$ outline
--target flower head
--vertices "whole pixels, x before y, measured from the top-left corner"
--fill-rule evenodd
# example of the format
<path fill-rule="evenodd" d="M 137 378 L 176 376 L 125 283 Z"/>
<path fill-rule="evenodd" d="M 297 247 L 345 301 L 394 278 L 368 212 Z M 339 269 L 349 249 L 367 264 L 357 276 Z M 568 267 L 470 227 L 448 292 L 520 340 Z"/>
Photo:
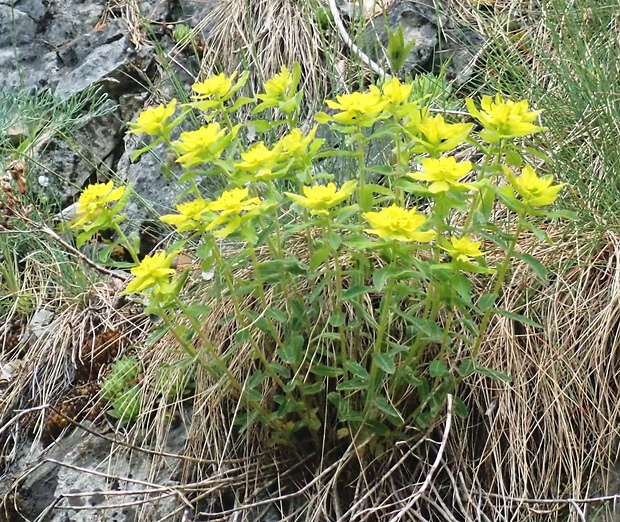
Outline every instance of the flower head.
<path fill-rule="evenodd" d="M 197 94 L 192 96 L 192 98 L 199 99 L 210 98 L 208 97 L 222 98 L 228 94 L 232 87 L 236 74 L 235 72 L 230 76 L 226 76 L 223 72 L 218 75 L 215 75 L 208 78 L 202 82 L 192 84 L 192 90 Z"/>
<path fill-rule="evenodd" d="M 441 247 L 449 253 L 455 261 L 467 263 L 471 261 L 471 258 L 481 257 L 485 255 L 480 249 L 482 243 L 479 241 L 473 241 L 470 236 L 464 236 L 461 238 L 457 238 L 453 236 L 450 240 L 451 242 L 451 246 L 443 246 Z"/>
<path fill-rule="evenodd" d="M 400 241 L 430 242 L 436 235 L 434 231 L 420 231 L 427 221 L 424 216 L 416 212 L 416 208 L 410 209 L 406 209 L 393 204 L 392 206 L 385 208 L 378 212 L 366 212 L 361 215 L 369 224 L 373 228 L 364 230 L 368 233 L 376 235 L 383 238 Z"/>
<path fill-rule="evenodd" d="M 379 92 L 384 100 L 388 102 L 386 108 L 391 113 L 398 117 L 402 117 L 408 114 L 411 109 L 417 105 L 415 104 L 407 104 L 414 84 L 409 83 L 401 84 L 398 78 L 394 77 L 389 81 L 387 81 L 381 86 L 380 90 L 375 86 L 371 86 L 370 90 L 374 92 Z"/>
<path fill-rule="evenodd" d="M 131 273 L 136 276 L 127 286 L 124 293 L 129 294 L 138 293 L 143 291 L 152 287 L 156 287 L 154 291 L 156 292 L 161 289 L 161 286 L 167 284 L 171 274 L 175 273 L 174 269 L 170 268 L 171 264 L 176 252 L 168 255 L 163 252 L 157 252 L 152 256 L 146 255 L 139 265 L 131 269 Z"/>
<path fill-rule="evenodd" d="M 172 214 L 161 216 L 160 220 L 165 223 L 176 226 L 178 232 L 193 231 L 199 229 L 203 222 L 204 214 L 208 211 L 207 204 L 203 199 L 198 199 L 177 205 L 176 208 L 179 214 Z"/>
<path fill-rule="evenodd" d="M 241 213 L 251 211 L 259 207 L 261 203 L 260 199 L 256 197 L 246 199 L 250 190 L 247 188 L 236 188 L 229 191 L 225 191 L 219 198 L 208 204 L 208 210 L 218 214 L 216 218 L 206 227 L 206 230 L 212 230 L 226 223 L 226 226 L 213 234 L 217 237 L 225 237 L 236 230 L 242 224 Z"/>
<path fill-rule="evenodd" d="M 241 154 L 243 161 L 236 163 L 235 167 L 242 170 L 254 172 L 257 179 L 268 179 L 272 173 L 273 169 L 281 158 L 282 145 L 278 144 L 272 149 L 267 148 L 263 142 L 259 142 L 246 152 Z"/>
<path fill-rule="evenodd" d="M 181 154 L 177 161 L 187 168 L 197 164 L 211 161 L 218 158 L 226 144 L 223 138 L 226 134 L 226 129 L 221 129 L 219 123 L 211 123 L 194 131 L 182 132 L 179 140 L 174 142 L 173 147 Z"/>
<path fill-rule="evenodd" d="M 153 136 L 166 134 L 169 130 L 169 118 L 172 117 L 176 109 L 176 99 L 172 99 L 168 105 L 160 104 L 158 107 L 145 109 L 142 113 L 138 115 L 136 123 L 132 122 L 127 123 L 133 128 L 127 133 L 141 134 L 142 133 Z"/>
<path fill-rule="evenodd" d="M 436 159 L 430 158 L 422 160 L 422 170 L 417 172 L 410 173 L 409 176 L 420 181 L 426 181 L 431 183 L 427 190 L 434 194 L 444 192 L 454 188 L 458 190 L 470 188 L 470 185 L 460 183 L 458 180 L 468 174 L 472 168 L 471 161 L 457 162 L 453 156 Z"/>
<path fill-rule="evenodd" d="M 326 185 L 316 185 L 312 187 L 303 187 L 304 196 L 287 192 L 284 193 L 289 199 L 300 206 L 311 210 L 311 215 L 328 215 L 330 208 L 341 203 L 350 197 L 355 192 L 357 184 L 355 180 L 350 180 L 343 185 L 338 191 L 333 182 Z"/>
<path fill-rule="evenodd" d="M 470 114 L 484 126 L 484 131 L 480 132 L 480 136 L 489 143 L 496 143 L 502 139 L 520 137 L 536 133 L 545 129 L 532 123 L 539 117 L 539 111 L 530 111 L 528 101 L 524 100 L 517 102 L 506 100 L 506 102 L 498 92 L 494 100 L 489 96 L 483 96 L 481 103 L 481 111 L 477 109 L 472 99 L 465 100 Z"/>
<path fill-rule="evenodd" d="M 408 128 L 413 132 L 416 144 L 411 151 L 417 153 L 427 153 L 432 156 L 436 157 L 443 153 L 451 150 L 466 140 L 474 124 L 456 123 L 452 124 L 444 122 L 443 115 L 439 114 L 435 116 L 426 116 L 416 121 Z"/>
<path fill-rule="evenodd" d="M 280 147 L 281 152 L 280 157 L 281 160 L 288 160 L 292 159 L 295 166 L 302 168 L 311 165 L 311 159 L 325 141 L 323 139 L 314 139 L 318 128 L 314 127 L 308 135 L 304 136 L 299 128 L 295 128 L 287 135 L 280 139 L 276 147 Z"/>
<path fill-rule="evenodd" d="M 293 84 L 293 76 L 286 66 L 282 66 L 280 73 L 276 75 L 264 84 L 264 88 L 266 95 L 256 95 L 260 99 L 265 99 L 270 97 L 283 98 Z"/>
<path fill-rule="evenodd" d="M 98 220 L 106 220 L 110 219 L 120 211 L 114 203 L 121 199 L 125 192 L 125 186 L 120 186 L 114 189 L 114 182 L 110 181 L 107 183 L 101 183 L 89 185 L 81 194 L 76 206 L 76 218 L 71 225 L 74 228 L 80 228 L 93 223 Z"/>
<path fill-rule="evenodd" d="M 511 185 L 522 198 L 524 203 L 531 207 L 545 206 L 553 203 L 556 199 L 559 192 L 566 183 L 562 183 L 552 186 L 553 180 L 553 176 L 539 177 L 531 166 L 527 165 L 522 169 L 522 174 L 517 177 L 508 172 L 508 179 Z"/>
<path fill-rule="evenodd" d="M 328 99 L 326 103 L 329 107 L 340 112 L 335 113 L 331 118 L 327 117 L 327 122 L 331 119 L 337 123 L 345 125 L 351 125 L 370 126 L 374 124 L 389 102 L 382 97 L 381 93 L 376 90 L 364 93 L 358 92 L 337 96 L 337 102 Z M 318 119 L 322 122 L 326 119 L 320 115 Z"/>

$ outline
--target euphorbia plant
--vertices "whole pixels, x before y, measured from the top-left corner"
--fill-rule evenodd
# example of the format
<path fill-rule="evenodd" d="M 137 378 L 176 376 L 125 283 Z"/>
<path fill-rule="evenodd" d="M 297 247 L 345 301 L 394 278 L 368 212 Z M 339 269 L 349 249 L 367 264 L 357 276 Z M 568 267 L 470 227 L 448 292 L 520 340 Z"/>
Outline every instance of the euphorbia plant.
<path fill-rule="evenodd" d="M 531 263 L 540 277 L 545 277 L 543 265 L 517 247 L 524 228 L 546 237 L 531 217 L 563 217 L 568 213 L 546 211 L 563 187 L 550 176 L 539 176 L 529 161 L 522 138 L 545 129 L 532 123 L 540 116 L 523 101 L 483 98 L 481 110 L 468 99 L 469 113 L 483 128 L 473 133 L 473 122 L 448 121 L 411 97 L 412 86 L 394 79 L 365 91 L 340 96 L 325 103 L 332 112 L 317 114 L 318 123 L 343 136 L 344 148 L 328 149 L 315 128 L 306 133 L 296 126 L 302 95 L 297 89 L 300 71 L 297 65 L 269 80 L 255 99 L 237 97 L 245 77 L 234 85 L 234 77 L 220 75 L 193 86 L 195 101 L 186 106 L 176 122 L 192 110 L 200 111 L 208 123 L 170 143 L 169 113 L 161 109 L 163 134 L 192 188 L 189 197 L 161 220 L 177 229 L 176 250 L 198 243 L 196 254 L 204 270 L 214 273 L 209 296 L 232 304 L 237 332 L 229 347 L 216 346 L 202 327 L 206 310 L 185 304 L 185 275 L 177 279 L 170 267 L 175 252 L 153 254 L 131 270 L 136 277 L 124 292 L 147 294 L 150 312 L 161 314 L 173 334 L 197 363 L 206 365 L 244 406 L 236 419 L 244 426 L 256 421 L 271 429 L 274 439 L 286 439 L 303 428 L 313 433 L 335 425 L 334 437 L 411 437 L 410 426 L 424 427 L 440 413 L 447 394 L 458 394 L 458 382 L 473 371 L 507 379 L 502 373 L 478 366 L 476 359 L 492 315 L 502 312 L 517 320 L 530 320 L 496 307 L 514 256 Z M 254 115 L 277 108 L 285 119 L 232 124 L 237 110 L 244 104 L 255 103 Z M 340 155 L 356 158 L 356 169 L 334 175 L 320 170 L 318 159 Z M 255 363 L 242 379 L 228 367 L 229 353 L 247 348 Z M 201 177 L 215 174 L 225 176 L 226 186 L 219 196 L 209 199 L 199 190 Z M 368 147 L 371 142 L 384 143 L 392 153 L 386 165 L 369 164 Z M 474 299 L 471 274 L 488 277 L 493 291 Z M 463 145 L 479 149 L 481 162 L 456 160 L 454 150 Z M 258 143 L 245 147 L 239 130 L 251 125 L 260 135 Z M 493 266 L 486 252 L 491 243 L 506 253 L 498 266 Z M 493 211 L 506 206 L 513 217 L 496 222 Z M 83 229 L 81 242 L 90 231 L 83 214 L 73 225 Z M 223 239 L 235 246 L 232 258 L 221 249 Z M 457 411 L 464 413 L 464 405 L 456 399 Z M 375 183 L 379 172 L 386 183 Z M 132 132 L 140 130 L 140 117 Z"/>

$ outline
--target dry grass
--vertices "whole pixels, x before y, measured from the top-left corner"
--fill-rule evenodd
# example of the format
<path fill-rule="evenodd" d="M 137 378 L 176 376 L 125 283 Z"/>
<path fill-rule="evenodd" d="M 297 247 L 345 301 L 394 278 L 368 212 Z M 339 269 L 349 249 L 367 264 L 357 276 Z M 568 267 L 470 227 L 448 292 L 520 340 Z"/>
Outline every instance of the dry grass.
<path fill-rule="evenodd" d="M 541 331 L 501 317 L 493 321 L 480 353 L 480 364 L 509 373 L 513 380 L 509 385 L 479 377 L 468 378 L 459 392 L 471 409 L 466 421 L 455 419 L 449 407 L 435 429 L 414 444 L 398 443 L 372 459 L 364 445 L 330 446 L 321 453 L 304 446 L 274 450 L 267 448 L 259 427 L 240 434 L 230 421 L 240 405 L 203 366 L 195 371 L 196 390 L 189 396 L 172 396 L 164 400 L 156 385 L 161 365 L 182 361 L 186 357 L 167 336 L 148 348 L 144 343 L 150 323 L 131 307 L 115 308 L 107 285 L 77 299 L 68 299 L 45 266 L 29 273 L 23 282 L 23 292 L 39 289 L 33 308 L 52 307 L 57 313 L 52 334 L 30 345 L 2 351 L 1 365 L 20 361 L 16 375 L 4 385 L 0 408 L 0 432 L 6 464 L 10 464 L 20 447 L 41 436 L 49 410 L 71 386 L 80 358 L 102 327 L 124 332 L 144 363 L 145 412 L 134 426 L 109 436 L 118 441 L 112 461 L 126 455 L 152 459 L 152 475 L 169 460 L 178 462 L 181 484 L 174 491 L 180 500 L 176 519 L 181 520 L 186 501 L 212 520 L 256 521 L 269 506 L 282 513 L 282 520 L 309 521 L 555 521 L 589 521 L 606 501 L 611 513 L 618 491 L 609 485 L 617 447 L 619 371 L 620 236 L 607 229 L 610 217 L 600 214 L 572 229 L 560 222 L 549 230 L 554 245 L 532 242 L 523 246 L 545 263 L 552 277 L 547 286 L 536 281 L 529 270 L 517 263 L 503 298 L 503 307 L 538 321 Z M 328 83 L 322 41 L 304 2 L 265 0 L 253 2 L 251 10 L 243 0 L 231 0 L 204 22 L 214 26 L 213 39 L 204 58 L 204 71 L 237 69 L 240 64 L 253 72 L 255 87 L 285 64 L 298 61 L 306 65 L 306 101 L 323 99 Z M 545 19 L 544 2 L 507 0 L 493 2 L 492 10 L 471 10 L 476 1 L 454 0 L 453 5 L 466 22 L 493 36 L 497 61 L 490 66 L 487 79 L 494 87 L 508 77 L 522 82 L 522 92 L 535 94 L 546 88 L 548 97 L 562 94 L 564 88 L 549 72 L 549 60 L 561 59 Z M 584 119 L 581 126 L 571 127 L 569 136 L 582 165 L 590 165 L 602 181 L 605 166 L 598 154 L 596 120 Z M 223 320 L 231 311 L 220 306 L 207 323 L 212 338 L 223 353 L 230 349 L 237 325 Z M 242 381 L 253 369 L 247 345 L 230 354 L 231 368 Z M 177 456 L 168 454 L 167 445 L 176 422 L 184 424 L 188 439 Z M 565 134 L 559 125 L 551 128 L 549 148 L 562 153 Z M 585 207 L 595 210 L 601 192 L 581 193 Z M 506 63 L 527 64 L 527 74 L 517 79 Z M 129 340 L 118 354 L 128 350 Z M 576 198 L 568 203 L 581 206 Z"/>

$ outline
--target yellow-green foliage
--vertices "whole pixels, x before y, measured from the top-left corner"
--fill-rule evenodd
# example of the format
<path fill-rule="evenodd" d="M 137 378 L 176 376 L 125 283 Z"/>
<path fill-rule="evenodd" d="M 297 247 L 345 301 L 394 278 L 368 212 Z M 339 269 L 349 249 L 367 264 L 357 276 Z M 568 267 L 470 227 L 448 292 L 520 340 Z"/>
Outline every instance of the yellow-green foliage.
<path fill-rule="evenodd" d="M 464 122 L 431 112 L 420 100 L 412 100 L 413 85 L 391 79 L 364 92 L 347 93 L 325 103 L 330 111 L 316 114 L 317 126 L 305 132 L 297 126 L 302 95 L 297 89 L 301 70 L 296 66 L 269 80 L 255 100 L 237 96 L 248 75 L 228 77 L 222 74 L 193 85 L 193 101 L 178 108 L 175 100 L 142 113 L 130 132 L 156 136 L 139 154 L 164 141 L 175 156 L 192 188 L 174 212 L 160 219 L 175 228 L 179 239 L 171 250 L 148 256 L 131 270 L 134 277 L 124 292 L 145 294 L 149 299 L 148 311 L 158 314 L 192 358 L 200 351 L 210 371 L 228 380 L 230 393 L 244 405 L 236 421 L 245 426 L 256 421 L 273 430 L 275 440 L 302 430 L 332 429 L 334 437 L 410 437 L 437 417 L 449 395 L 458 394 L 458 383 L 473 372 L 504 379 L 509 377 L 478 365 L 475 360 L 491 316 L 500 313 L 531 324 L 529 319 L 494 307 L 514 256 L 529 263 L 541 279 L 547 277 L 543 264 L 517 248 L 522 231 L 528 230 L 544 241 L 547 235 L 533 224 L 532 216 L 569 217 L 567 212 L 547 210 L 563 187 L 550 176 L 540 176 L 529 162 L 544 155 L 527 146 L 524 138 L 544 130 L 527 102 L 483 97 L 480 106 L 467 99 L 470 117 Z M 202 327 L 204 309 L 185 305 L 183 290 L 187 275 L 177 276 L 171 267 L 175 254 L 190 240 L 201 243 L 196 253 L 204 271 L 214 272 L 214 295 L 232 305 L 239 330 L 232 347 L 250 344 L 256 370 L 242 383 Z M 89 188 L 79 202 L 75 225 L 82 242 L 102 227 L 118 227 L 127 190 L 108 185 Z M 217 197 L 208 200 L 199 188 L 202 176 L 222 175 L 229 184 Z M 208 123 L 171 141 L 172 130 L 191 112 L 196 112 Z M 355 161 L 355 168 L 338 172 L 322 172 L 319 160 L 336 157 Z M 491 291 L 473 300 L 471 274 L 489 278 Z M 242 125 L 234 122 L 237 109 L 251 103 L 258 119 Z M 383 164 L 370 163 L 368 149 L 380 143 L 391 158 Z M 343 147 L 326 148 L 321 125 L 342 136 Z M 453 151 L 467 144 L 479 162 L 459 160 Z M 239 245 L 234 260 L 227 258 L 220 247 L 224 238 Z M 487 263 L 487 250 L 505 251 L 497 267 Z M 242 137 L 251 126 L 262 140 L 246 146 Z M 240 306 L 243 296 L 252 296 L 258 306 L 251 310 Z M 194 326 L 194 338 L 178 320 L 179 313 Z M 466 407 L 455 397 L 456 411 L 466 415 Z M 424 210 L 413 206 L 412 201 L 426 201 Z M 474 118 L 483 130 L 474 132 Z M 493 220 L 502 206 L 501 221 Z M 265 389 L 276 390 L 267 399 Z"/>

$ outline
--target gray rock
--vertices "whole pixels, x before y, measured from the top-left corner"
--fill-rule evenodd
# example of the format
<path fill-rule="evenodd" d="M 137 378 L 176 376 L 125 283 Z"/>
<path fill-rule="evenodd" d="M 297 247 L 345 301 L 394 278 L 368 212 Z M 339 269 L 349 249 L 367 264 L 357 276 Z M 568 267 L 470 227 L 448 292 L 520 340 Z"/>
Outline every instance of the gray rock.
<path fill-rule="evenodd" d="M 31 451 L 24 447 L 17 466 L 12 475 L 0 481 L 0 491 L 15 488 L 21 504 L 21 514 L 33 519 L 47 513 L 43 519 L 47 522 L 89 522 L 98 521 L 133 522 L 137 520 L 147 522 L 160 520 L 179 507 L 179 498 L 174 495 L 161 495 L 161 491 L 145 495 L 144 490 L 152 489 L 145 483 L 172 486 L 178 485 L 176 479 L 182 461 L 173 458 L 159 459 L 154 472 L 152 457 L 131 458 L 123 447 L 113 447 L 111 442 L 78 429 L 46 448 L 38 446 Z M 161 450 L 174 454 L 182 453 L 187 434 L 182 423 L 170 430 L 167 445 Z M 145 505 L 118 507 L 118 504 L 147 500 Z M 15 483 L 18 473 L 29 472 L 24 479 Z M 139 490 L 143 493 L 130 493 Z"/>
<path fill-rule="evenodd" d="M 405 59 L 401 71 L 390 71 L 392 74 L 413 75 L 423 72 L 439 72 L 448 61 L 447 77 L 459 85 L 468 80 L 472 73 L 472 61 L 482 46 L 484 40 L 482 36 L 470 29 L 451 28 L 449 16 L 440 0 L 397 0 L 386 8 L 383 14 L 370 20 L 357 41 L 360 48 L 377 63 L 389 71 L 390 66 L 386 52 L 389 41 L 389 33 L 402 29 L 405 45 L 413 43 L 411 50 Z"/>
<path fill-rule="evenodd" d="M 122 143 L 122 131 L 123 125 L 113 102 L 109 99 L 106 103 L 111 110 L 106 114 L 89 119 L 82 127 L 74 129 L 69 133 L 69 140 L 55 135 L 49 141 L 41 146 L 36 165 L 33 169 L 33 180 L 42 175 L 48 178 L 50 185 L 44 192 L 63 206 L 70 204 L 76 196 L 88 182 L 105 181 L 110 167 L 115 163 L 119 142 Z"/>

